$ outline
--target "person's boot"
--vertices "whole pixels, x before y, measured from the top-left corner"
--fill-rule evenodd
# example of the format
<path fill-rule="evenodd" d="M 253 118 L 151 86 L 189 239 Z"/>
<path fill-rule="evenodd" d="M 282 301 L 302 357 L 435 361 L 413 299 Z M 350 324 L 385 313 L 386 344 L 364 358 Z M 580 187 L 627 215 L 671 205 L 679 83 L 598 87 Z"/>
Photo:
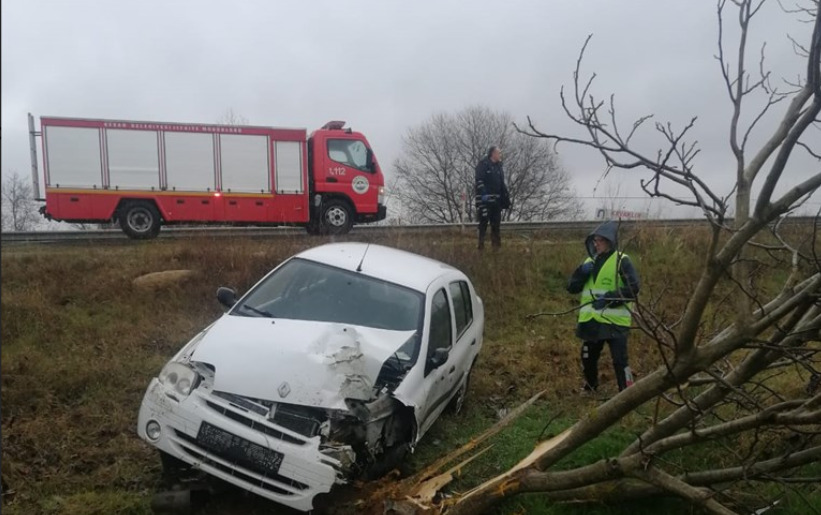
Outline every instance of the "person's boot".
<path fill-rule="evenodd" d="M 593 397 L 596 395 L 597 391 L 597 387 L 593 387 L 591 386 L 587 383 L 585 383 L 583 387 L 579 390 L 579 392 L 582 396 L 589 397 Z"/>

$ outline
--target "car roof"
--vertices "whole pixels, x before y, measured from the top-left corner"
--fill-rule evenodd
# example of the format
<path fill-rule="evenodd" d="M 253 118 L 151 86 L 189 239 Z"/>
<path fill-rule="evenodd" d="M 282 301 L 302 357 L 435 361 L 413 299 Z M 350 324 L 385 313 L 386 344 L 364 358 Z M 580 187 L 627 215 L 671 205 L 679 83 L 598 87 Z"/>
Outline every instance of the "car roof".
<path fill-rule="evenodd" d="M 361 273 L 365 275 L 397 284 L 425 293 L 432 282 L 441 276 L 459 271 L 450 265 L 416 254 L 380 245 L 354 242 L 324 244 L 300 253 L 294 256 L 355 272 L 361 261 L 362 265 Z"/>

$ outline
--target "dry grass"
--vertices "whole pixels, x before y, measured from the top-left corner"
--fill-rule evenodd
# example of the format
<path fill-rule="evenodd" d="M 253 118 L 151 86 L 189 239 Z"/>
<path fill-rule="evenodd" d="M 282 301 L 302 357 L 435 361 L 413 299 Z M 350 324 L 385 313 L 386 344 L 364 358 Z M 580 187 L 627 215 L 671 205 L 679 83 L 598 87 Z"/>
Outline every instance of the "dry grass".
<path fill-rule="evenodd" d="M 283 259 L 324 240 L 302 237 L 264 240 L 203 238 L 186 241 L 135 243 L 109 247 L 33 247 L 4 250 L 2 264 L 2 448 L 3 511 L 14 513 L 144 513 L 159 478 L 159 463 L 154 452 L 135 436 L 136 415 L 145 387 L 166 360 L 193 335 L 222 312 L 214 296 L 217 286 L 232 286 L 242 292 Z M 419 450 L 420 460 L 490 424 L 500 411 L 545 388 L 549 393 L 540 413 L 561 411 L 569 421 L 591 405 L 574 395 L 581 381 L 573 316 L 526 321 L 526 314 L 546 310 L 564 311 L 578 302 L 564 291 L 565 279 L 584 256 L 580 235 L 542 234 L 536 238 L 508 235 L 502 252 L 480 254 L 475 250 L 472 231 L 444 236 L 396 234 L 373 239 L 378 242 L 427 255 L 459 267 L 471 277 L 486 305 L 486 343 L 473 381 L 468 424 L 439 423 L 457 434 L 436 430 Z M 681 311 L 697 277 L 707 236 L 702 232 L 641 229 L 623 239 L 643 278 L 643 299 L 658 301 L 660 310 L 672 318 Z M 157 292 L 135 288 L 131 281 L 142 274 L 171 269 L 196 270 L 196 279 Z M 632 367 L 639 376 L 659 364 L 654 342 L 635 331 L 630 342 Z M 606 353 L 601 364 L 604 385 L 616 388 Z M 232 507 L 210 509 L 209 513 L 250 513 L 254 510 Z"/>

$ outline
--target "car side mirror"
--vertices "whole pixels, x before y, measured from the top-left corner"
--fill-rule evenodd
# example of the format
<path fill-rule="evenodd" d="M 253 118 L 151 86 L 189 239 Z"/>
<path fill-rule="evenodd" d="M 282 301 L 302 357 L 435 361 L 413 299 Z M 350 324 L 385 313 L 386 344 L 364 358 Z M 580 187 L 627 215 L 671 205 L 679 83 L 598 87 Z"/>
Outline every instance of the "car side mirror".
<path fill-rule="evenodd" d="M 237 300 L 236 293 L 233 289 L 225 287 L 219 287 L 217 291 L 217 298 L 220 303 L 227 308 L 231 308 L 235 304 Z"/>
<path fill-rule="evenodd" d="M 366 153 L 366 169 L 370 172 L 375 172 L 375 166 L 374 155 L 373 151 L 369 148 L 367 148 Z"/>
<path fill-rule="evenodd" d="M 448 361 L 449 357 L 449 349 L 441 348 L 437 348 L 429 359 L 430 369 L 432 370 L 440 367 Z"/>

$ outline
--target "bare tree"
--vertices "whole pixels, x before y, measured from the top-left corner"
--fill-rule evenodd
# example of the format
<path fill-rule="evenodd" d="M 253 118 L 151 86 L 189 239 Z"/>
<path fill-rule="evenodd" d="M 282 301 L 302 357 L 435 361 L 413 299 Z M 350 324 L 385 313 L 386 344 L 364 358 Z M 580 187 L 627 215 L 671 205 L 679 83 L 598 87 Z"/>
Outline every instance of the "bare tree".
<path fill-rule="evenodd" d="M 572 137 L 541 132 L 530 119 L 526 134 L 553 142 L 570 142 L 598 150 L 609 167 L 649 171 L 652 178 L 641 183 L 648 195 L 699 208 L 710 223 L 710 240 L 704 251 L 704 266 L 684 308 L 674 315 L 660 314 L 666 299 L 644 300 L 634 309 L 639 328 L 656 343 L 660 366 L 633 385 L 589 412 L 564 432 L 538 445 L 530 456 L 505 473 L 464 494 L 437 503 L 434 493 L 450 480 L 453 469 L 439 473 L 451 460 L 467 452 L 463 448 L 393 490 L 391 503 L 398 512 L 482 513 L 501 498 L 534 491 L 554 501 L 615 501 L 657 495 L 678 496 L 708 512 L 720 514 L 745 513 L 772 504 L 772 489 L 755 487 L 765 482 L 786 491 L 819 481 L 797 473 L 803 466 L 821 460 L 821 264 L 819 257 L 818 215 L 809 235 L 783 232 L 786 217 L 821 186 L 821 165 L 807 179 L 789 181 L 788 163 L 794 152 L 807 152 L 821 162 L 817 136 L 810 141 L 808 129 L 819 124 L 821 109 L 821 19 L 817 0 L 789 11 L 808 22 L 812 34 L 793 43 L 806 64 L 797 81 L 791 81 L 786 92 L 774 87 L 761 59 L 759 78 L 750 78 L 746 63 L 749 26 L 766 0 L 717 1 L 718 25 L 723 29 L 728 8 L 741 27 L 733 64 L 728 63 L 721 35 L 718 58 L 733 111 L 730 127 L 730 150 L 736 161 L 734 198 L 718 195 L 692 167 L 698 147 L 686 140 L 696 120 L 677 130 L 669 124 L 655 124 L 663 146 L 649 152 L 638 148 L 632 138 L 652 117 L 640 118 L 625 132 L 618 123 L 613 98 L 602 102 L 591 92 L 593 77 L 583 78 L 580 71 L 587 41 L 577 62 L 572 96 L 561 95 L 564 111 L 586 134 Z M 653 412 L 633 442 L 604 460 L 564 470 L 553 470 L 555 464 L 606 432 L 644 404 Z M 709 442 L 711 459 L 699 466 L 683 463 L 674 456 Z M 783 108 L 760 148 L 748 147 L 751 131 L 764 129 L 763 121 L 779 107 Z M 742 126 L 740 114 L 762 97 L 749 125 Z M 778 289 L 762 287 L 757 278 L 783 278 Z M 726 314 L 724 324 L 712 319 L 718 311 Z M 733 201 L 735 219 L 726 218 Z M 753 188 L 760 193 L 753 203 Z"/>
<path fill-rule="evenodd" d="M 235 125 L 233 126 L 248 125 L 250 120 L 244 116 L 235 112 L 233 108 L 229 108 L 217 119 L 217 123 L 223 125 Z"/>
<path fill-rule="evenodd" d="M 16 171 L 12 171 L 2 182 L 2 229 L 12 231 L 24 231 L 31 230 L 39 224 L 40 220 L 32 194 L 32 186 L 23 179 Z"/>
<path fill-rule="evenodd" d="M 468 222 L 475 220 L 474 189 L 474 168 L 492 145 L 498 145 L 503 149 L 506 180 L 513 207 L 505 212 L 505 219 L 526 221 L 547 220 L 575 214 L 578 208 L 568 175 L 561 167 L 549 142 L 524 136 L 513 128 L 511 115 L 475 105 L 453 114 L 438 113 L 419 126 L 409 129 L 403 140 L 403 155 L 393 163 L 399 180 L 396 193 L 412 221 L 434 223 Z"/>

